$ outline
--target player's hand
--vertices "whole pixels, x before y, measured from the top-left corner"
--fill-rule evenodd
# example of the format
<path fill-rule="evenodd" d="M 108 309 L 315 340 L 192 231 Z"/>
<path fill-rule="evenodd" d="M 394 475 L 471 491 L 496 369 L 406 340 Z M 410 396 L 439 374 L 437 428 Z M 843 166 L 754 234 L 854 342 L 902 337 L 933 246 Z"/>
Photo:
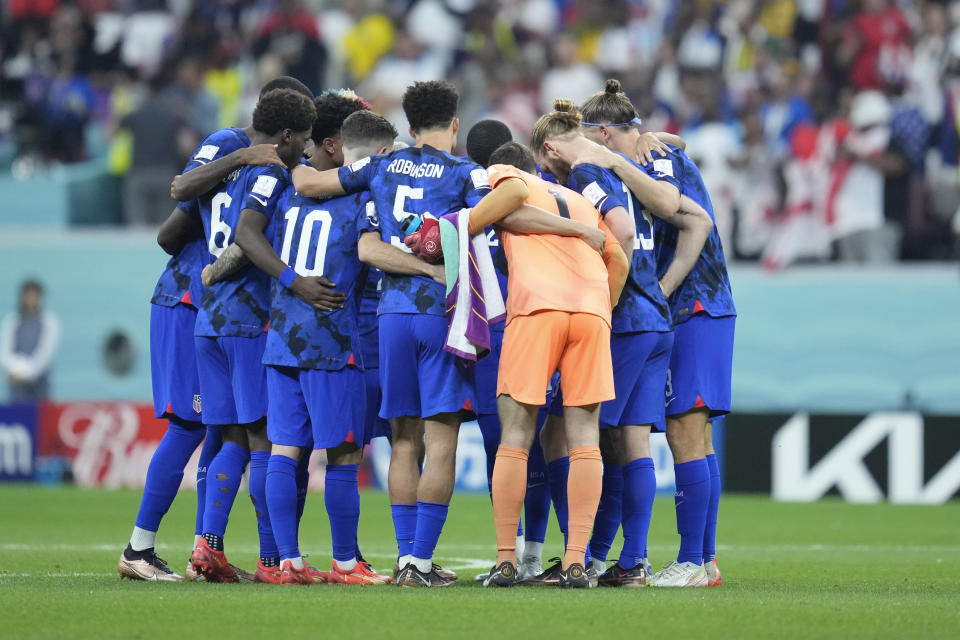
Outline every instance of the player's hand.
<path fill-rule="evenodd" d="M 669 299 L 674 290 L 667 285 L 665 285 L 663 280 L 660 280 L 658 284 L 665 298 Z"/>
<path fill-rule="evenodd" d="M 605 247 L 606 235 L 603 231 L 598 228 L 584 224 L 582 232 L 578 236 L 599 253 L 603 253 Z"/>
<path fill-rule="evenodd" d="M 612 168 L 618 156 L 605 147 L 591 141 L 587 141 L 583 149 L 570 165 L 575 166 L 582 164 L 589 164 L 598 166 L 604 168 Z"/>
<path fill-rule="evenodd" d="M 312 306 L 323 311 L 331 311 L 343 308 L 346 299 L 346 295 L 335 289 L 336 284 L 321 276 L 298 276 L 293 282 L 291 288 L 296 295 Z"/>
<path fill-rule="evenodd" d="M 435 281 L 442 285 L 446 286 L 446 272 L 445 267 L 441 264 L 431 264 L 426 267 L 430 277 Z"/>
<path fill-rule="evenodd" d="M 170 195 L 172 199 L 177 199 L 175 195 L 176 191 L 176 186 L 178 182 L 182 177 L 179 173 L 173 179 L 170 186 Z"/>
<path fill-rule="evenodd" d="M 273 164 L 284 166 L 278 154 L 276 144 L 257 144 L 241 150 L 241 160 L 244 165 L 250 165 L 259 166 Z"/>
<path fill-rule="evenodd" d="M 659 153 L 660 157 L 665 157 L 670 151 L 669 147 L 650 131 L 639 136 L 636 147 L 636 153 L 640 163 L 645 166 L 654 161 L 654 153 Z"/>
<path fill-rule="evenodd" d="M 202 283 L 204 287 L 210 287 L 213 283 L 212 279 L 213 271 L 212 264 L 208 264 L 202 269 L 201 278 Z"/>

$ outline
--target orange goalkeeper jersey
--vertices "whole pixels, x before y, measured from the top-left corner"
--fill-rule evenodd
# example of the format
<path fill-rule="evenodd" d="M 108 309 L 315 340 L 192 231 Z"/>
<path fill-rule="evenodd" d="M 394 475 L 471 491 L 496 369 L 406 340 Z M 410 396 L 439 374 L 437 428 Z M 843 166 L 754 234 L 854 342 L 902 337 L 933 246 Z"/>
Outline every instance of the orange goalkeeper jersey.
<path fill-rule="evenodd" d="M 607 270 L 603 258 L 580 238 L 543 234 L 516 234 L 502 229 L 499 234 L 508 261 L 509 285 L 506 305 L 508 322 L 514 317 L 546 310 L 589 313 L 601 317 L 609 324 L 611 319 L 611 304 Z M 605 232 L 608 248 L 621 246 L 603 223 L 599 213 L 585 197 L 569 189 L 507 165 L 493 165 L 488 170 L 491 187 L 508 178 L 517 178 L 526 183 L 529 193 L 526 203 L 555 214 L 597 227 Z"/>

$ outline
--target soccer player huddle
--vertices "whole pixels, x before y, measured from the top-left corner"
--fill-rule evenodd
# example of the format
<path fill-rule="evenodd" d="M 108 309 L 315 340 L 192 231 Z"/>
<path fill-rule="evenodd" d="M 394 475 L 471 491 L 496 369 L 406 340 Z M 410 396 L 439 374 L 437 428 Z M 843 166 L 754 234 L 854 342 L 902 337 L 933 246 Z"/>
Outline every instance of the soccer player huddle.
<path fill-rule="evenodd" d="M 416 82 L 402 98 L 414 146 L 394 142 L 398 131 L 351 91 L 328 91 L 316 98 L 299 81 L 282 76 L 263 87 L 250 127 L 219 129 L 204 140 L 170 190 L 178 204 L 160 230 L 157 241 L 171 257 L 151 300 L 151 355 L 156 415 L 170 424 L 151 462 L 133 534 L 118 563 L 120 576 L 144 580 L 449 587 L 458 577 L 432 560 L 453 494 L 459 425 L 474 415 L 483 434 L 497 543 L 494 568 L 477 577 L 484 585 L 696 587 L 721 584 L 715 544 L 720 478 L 712 443 L 711 419 L 729 412 L 735 311 L 712 207 L 697 168 L 682 152 L 683 140 L 667 134 L 640 134 L 638 112 L 614 79 L 579 107 L 561 98 L 533 129 L 530 148 L 512 141 L 507 125 L 487 119 L 467 135 L 468 159 L 452 155 L 459 134 L 458 91 L 446 81 Z M 390 438 L 388 488 L 397 546 L 393 575 L 382 575 L 364 560 L 358 540 L 358 469 L 365 445 L 374 437 Z M 654 575 L 645 546 L 656 488 L 649 433 L 664 430 L 674 458 L 679 554 Z M 171 570 L 155 551 L 157 530 L 179 487 L 187 462 L 200 445 L 195 545 L 183 576 Z M 298 532 L 306 498 L 310 454 L 326 451 L 325 494 L 333 557 L 329 571 L 311 566 L 299 551 Z M 257 518 L 261 559 L 252 575 L 227 561 L 224 540 L 228 518 L 248 464 L 249 493 Z M 542 552 L 551 502 L 564 538 L 565 552 L 544 570 Z M 621 526 L 624 549 L 608 569 L 606 556 Z"/>

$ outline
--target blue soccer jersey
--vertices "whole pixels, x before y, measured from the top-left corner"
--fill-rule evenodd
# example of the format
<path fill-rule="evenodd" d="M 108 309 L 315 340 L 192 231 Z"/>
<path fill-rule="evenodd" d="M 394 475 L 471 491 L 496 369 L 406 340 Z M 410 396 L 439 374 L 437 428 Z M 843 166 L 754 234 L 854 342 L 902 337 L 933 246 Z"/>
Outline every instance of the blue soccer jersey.
<path fill-rule="evenodd" d="M 274 223 L 272 212 L 277 208 L 279 200 L 289 182 L 289 173 L 285 168 L 274 165 L 262 166 L 246 166 L 230 175 L 225 185 L 211 198 L 208 207 L 201 202 L 200 210 L 205 232 L 210 262 L 219 257 L 234 240 L 236 227 L 242 210 L 251 209 L 262 212 Z M 206 290 L 200 302 L 195 333 L 199 336 L 223 336 L 256 337 L 266 331 L 270 308 L 270 278 L 262 271 L 251 264 L 238 274 L 215 284 Z M 264 232 L 268 239 L 272 239 L 275 227 L 271 223 Z"/>
<path fill-rule="evenodd" d="M 685 322 L 694 314 L 702 311 L 713 317 L 736 316 L 724 254 L 718 230 L 715 225 L 710 233 L 699 258 L 687 276 L 671 296 L 669 302 L 674 325 Z M 664 158 L 655 160 L 653 164 L 656 171 L 658 163 L 665 172 L 669 168 L 679 179 L 681 192 L 706 210 L 715 224 L 715 217 L 711 201 L 697 166 L 679 149 L 673 147 L 673 153 Z M 654 226 L 655 238 L 655 248 L 659 277 L 665 274 L 675 255 L 678 231 L 674 226 L 657 220 Z"/>
<path fill-rule="evenodd" d="M 365 369 L 378 367 L 379 351 L 378 326 L 377 312 L 379 304 L 383 273 L 379 269 L 368 267 L 367 277 L 361 295 L 358 320 L 361 342 L 360 350 L 362 355 Z"/>
<path fill-rule="evenodd" d="M 155 288 L 151 303 L 163 306 L 173 306 L 181 302 L 197 305 L 202 297 L 203 289 L 200 276 L 202 269 L 209 261 L 205 250 L 206 242 L 200 230 L 195 237 L 190 239 L 177 254 L 170 258 Z M 224 156 L 236 150 L 250 146 L 250 140 L 242 128 L 224 128 L 214 132 L 202 141 L 184 168 L 183 173 Z M 198 199 L 180 203 L 179 208 L 189 215 L 199 217 Z M 209 199 L 214 193 L 203 195 L 199 200 Z"/>
<path fill-rule="evenodd" d="M 377 230 L 377 218 L 368 191 L 322 201 L 298 195 L 292 188 L 287 189 L 273 215 L 280 218 L 274 246 L 280 258 L 302 276 L 322 276 L 332 281 L 347 297 L 342 309 L 328 312 L 315 309 L 277 281 L 273 282 L 270 322 L 263 362 L 269 365 L 287 366 L 305 369 L 339 370 L 352 361 L 362 367 L 358 320 L 360 301 L 366 280 L 366 266 L 358 259 L 357 242 L 362 233 Z"/>
<path fill-rule="evenodd" d="M 165 268 L 158 281 L 151 299 L 152 304 L 169 307 L 174 306 L 181 302 L 197 306 L 203 294 L 201 275 L 202 267 L 208 263 L 205 238 L 199 232 L 196 236 L 187 241 L 178 253 L 170 257 Z M 197 206 L 189 203 L 195 212 Z M 181 209 L 186 205 L 181 204 Z"/>
<path fill-rule="evenodd" d="M 383 240 L 404 249 L 403 240 L 406 235 L 400 226 L 408 216 L 422 217 L 428 213 L 438 218 L 449 212 L 476 205 L 489 190 L 486 171 L 478 165 L 428 146 L 407 148 L 382 155 L 374 155 L 339 169 L 339 178 L 342 186 L 349 194 L 369 189 L 380 217 L 380 227 Z M 429 278 L 386 273 L 384 277 L 379 309 L 379 313 L 421 313 L 444 316 L 445 287 Z"/>
<path fill-rule="evenodd" d="M 644 206 L 612 171 L 593 165 L 580 164 L 572 168 L 566 185 L 585 196 L 604 216 L 617 207 L 623 207 L 634 220 L 636 229 L 630 271 L 618 304 L 612 315 L 612 333 L 620 333 L 645 331 L 664 332 L 672 329 L 669 306 L 661 290 L 657 273 L 653 219 Z M 672 175 L 647 169 L 635 163 L 636 168 L 644 170 L 654 178 L 675 183 Z"/>

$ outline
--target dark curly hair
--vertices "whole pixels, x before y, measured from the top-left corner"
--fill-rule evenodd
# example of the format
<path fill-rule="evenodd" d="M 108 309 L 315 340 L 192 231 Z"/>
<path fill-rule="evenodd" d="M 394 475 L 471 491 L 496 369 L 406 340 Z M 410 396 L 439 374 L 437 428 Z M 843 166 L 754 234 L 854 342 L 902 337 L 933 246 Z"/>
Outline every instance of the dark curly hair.
<path fill-rule="evenodd" d="M 300 131 L 310 130 L 316 117 L 316 110 L 312 100 L 303 94 L 291 89 L 276 89 L 268 92 L 261 97 L 253 113 L 253 126 L 256 131 L 272 136 L 285 129 Z"/>
<path fill-rule="evenodd" d="M 302 94 L 312 99 L 313 97 L 312 91 L 303 83 L 299 80 L 290 76 L 280 76 L 267 82 L 261 89 L 259 97 L 263 97 L 267 93 L 276 89 L 290 89 Z"/>
<path fill-rule="evenodd" d="M 500 164 L 512 166 L 529 173 L 536 174 L 537 170 L 536 164 L 531 150 L 527 147 L 517 142 L 512 141 L 504 144 L 499 147 L 489 156 L 489 165 Z"/>
<path fill-rule="evenodd" d="M 349 115 L 342 124 L 341 135 L 344 147 L 355 148 L 364 148 L 370 146 L 380 146 L 392 144 L 398 133 L 394 126 L 383 116 L 368 110 L 360 110 Z"/>
<path fill-rule="evenodd" d="M 484 167 L 490 166 L 489 159 L 491 154 L 502 145 L 512 140 L 512 135 L 507 125 L 498 120 L 487 119 L 476 123 L 467 134 L 466 148 L 468 155 L 472 161 Z"/>
<path fill-rule="evenodd" d="M 346 118 L 354 112 L 371 108 L 366 102 L 351 91 L 330 91 L 323 93 L 314 100 L 317 114 L 313 127 L 311 136 L 315 144 L 319 144 L 326 138 L 336 137 L 340 134 L 342 126 Z"/>
<path fill-rule="evenodd" d="M 456 115 L 459 101 L 459 93 L 454 85 L 445 81 L 433 80 L 416 82 L 407 88 L 402 98 L 402 107 L 412 130 L 416 133 L 426 130 L 448 127 Z"/>

